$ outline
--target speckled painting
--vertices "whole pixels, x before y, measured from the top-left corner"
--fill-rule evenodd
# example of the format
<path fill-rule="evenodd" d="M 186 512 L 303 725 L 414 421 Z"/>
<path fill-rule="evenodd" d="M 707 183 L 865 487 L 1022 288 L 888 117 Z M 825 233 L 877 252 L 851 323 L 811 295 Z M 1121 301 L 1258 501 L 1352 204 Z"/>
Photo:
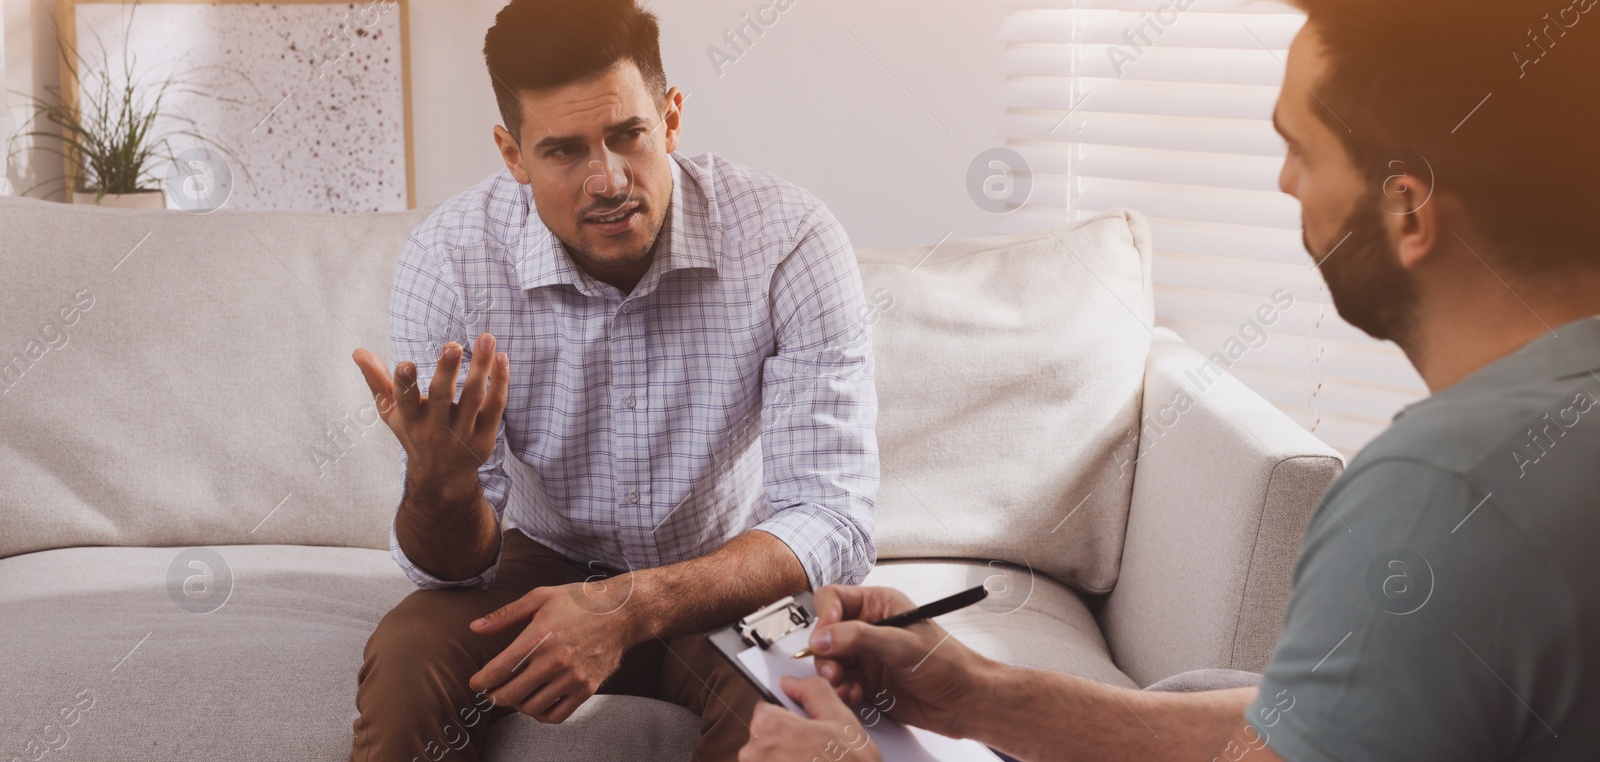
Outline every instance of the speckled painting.
<path fill-rule="evenodd" d="M 224 208 L 348 212 L 405 210 L 414 196 L 409 183 L 402 0 L 339 3 L 161 2 L 79 2 L 75 4 L 76 47 L 93 68 L 98 68 L 102 44 L 120 80 L 123 42 L 133 54 L 135 82 L 156 83 L 172 75 L 188 85 L 171 90 L 162 103 L 184 119 L 159 119 L 153 132 L 166 135 L 176 155 L 202 143 L 170 131 L 193 130 L 223 148 L 232 187 Z"/>

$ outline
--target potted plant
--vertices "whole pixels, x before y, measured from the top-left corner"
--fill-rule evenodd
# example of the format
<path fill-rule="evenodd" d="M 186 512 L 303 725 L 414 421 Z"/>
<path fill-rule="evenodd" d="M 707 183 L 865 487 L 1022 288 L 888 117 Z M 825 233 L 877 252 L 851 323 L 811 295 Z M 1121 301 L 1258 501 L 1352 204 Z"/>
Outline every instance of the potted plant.
<path fill-rule="evenodd" d="M 166 78 L 149 86 L 135 72 L 136 56 L 130 56 L 125 29 L 124 33 L 121 78 L 114 77 L 103 42 L 95 35 L 101 51 L 101 65 L 94 66 L 58 36 L 64 61 L 69 54 L 77 63 L 79 96 L 63 96 L 61 87 L 46 86 L 50 99 L 12 91 L 31 100 L 36 111 L 29 123 L 42 118 L 55 125 L 60 131 L 36 129 L 21 131 L 11 139 L 26 137 L 45 140 L 37 147 L 61 155 L 65 161 L 65 189 L 69 202 L 126 208 L 159 209 L 168 207 L 162 176 L 155 173 L 178 161 L 171 148 L 170 138 L 182 136 L 216 147 L 230 157 L 233 153 L 190 128 L 152 133 L 159 119 L 195 126 L 192 120 L 163 108 L 163 101 L 169 94 L 188 93 L 230 102 L 240 102 L 193 88 L 187 74 L 180 78 L 176 65 Z M 33 189 L 58 180 L 50 180 L 23 191 L 24 196 Z M 59 140 L 60 147 L 49 144 Z"/>

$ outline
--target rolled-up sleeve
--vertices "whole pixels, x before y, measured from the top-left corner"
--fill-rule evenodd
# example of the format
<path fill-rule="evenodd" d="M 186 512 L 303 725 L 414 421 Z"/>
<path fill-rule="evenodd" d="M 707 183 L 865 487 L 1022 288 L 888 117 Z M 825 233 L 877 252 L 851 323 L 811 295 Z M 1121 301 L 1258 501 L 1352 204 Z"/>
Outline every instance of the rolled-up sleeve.
<path fill-rule="evenodd" d="M 764 362 L 762 385 L 762 438 L 765 498 L 762 516 L 754 528 L 774 535 L 788 546 L 805 568 L 812 590 L 830 583 L 858 584 L 877 560 L 872 534 L 880 468 L 875 430 L 877 409 L 870 327 L 877 313 L 867 304 L 854 252 L 842 227 L 824 205 L 819 204 L 808 217 L 797 245 L 774 270 L 769 297 L 777 351 Z"/>
<path fill-rule="evenodd" d="M 415 237 L 409 237 L 397 264 L 391 293 L 390 316 L 390 339 L 394 363 L 408 361 L 415 364 L 419 386 L 425 394 L 436 370 L 439 354 L 444 344 L 453 341 L 462 345 L 464 352 L 457 379 L 457 400 L 465 383 L 475 343 L 469 332 L 464 310 L 463 288 L 445 260 L 428 251 Z M 392 521 L 390 531 L 391 555 L 410 579 L 422 589 L 465 587 L 487 588 L 492 585 L 499 562 L 498 553 L 494 563 L 479 575 L 464 580 L 443 580 L 417 567 L 401 550 Z M 503 515 L 509 491 L 509 479 L 503 465 L 506 451 L 505 432 L 502 424 L 492 454 L 478 470 L 479 481 L 485 498 L 491 506 L 498 522 Z M 400 458 L 400 474 L 403 488 L 408 457 L 402 448 Z"/>

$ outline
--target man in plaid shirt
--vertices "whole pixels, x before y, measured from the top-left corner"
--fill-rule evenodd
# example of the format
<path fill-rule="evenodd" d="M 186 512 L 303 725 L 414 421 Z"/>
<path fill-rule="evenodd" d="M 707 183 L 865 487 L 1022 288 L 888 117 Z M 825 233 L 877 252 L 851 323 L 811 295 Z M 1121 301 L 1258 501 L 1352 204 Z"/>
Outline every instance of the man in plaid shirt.
<path fill-rule="evenodd" d="M 824 204 L 799 187 L 715 157 L 677 155 L 684 95 L 664 82 L 655 17 L 628 0 L 513 0 L 486 35 L 486 60 L 505 124 L 493 133 L 507 167 L 440 207 L 412 233 L 396 267 L 391 311 L 394 375 L 372 351 L 354 353 L 387 423 L 403 446 L 404 492 L 390 536 L 393 556 L 419 588 L 385 617 L 369 641 L 360 672 L 352 759 L 477 759 L 487 724 L 516 710 L 545 722 L 561 722 L 597 691 L 674 700 L 703 717 L 695 759 L 734 759 L 759 695 L 705 641 L 703 633 L 797 591 L 860 581 L 876 560 L 871 531 L 877 486 L 876 402 L 865 299 L 849 239 Z"/>

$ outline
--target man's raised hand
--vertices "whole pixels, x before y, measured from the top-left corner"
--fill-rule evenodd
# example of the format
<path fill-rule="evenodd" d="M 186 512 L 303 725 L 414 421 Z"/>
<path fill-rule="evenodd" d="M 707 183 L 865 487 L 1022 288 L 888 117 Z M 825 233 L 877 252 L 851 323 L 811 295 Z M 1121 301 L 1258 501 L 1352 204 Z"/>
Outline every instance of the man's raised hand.
<path fill-rule="evenodd" d="M 379 356 L 363 347 L 355 350 L 352 357 L 363 374 L 376 401 L 380 415 L 407 453 L 408 471 L 441 478 L 475 472 L 493 452 L 508 393 L 508 356 L 495 350 L 495 338 L 485 332 L 477 337 L 476 348 L 459 401 L 454 401 L 462 354 L 460 345 L 450 341 L 443 346 L 426 397 L 420 394 L 415 363 L 397 362 L 392 378 Z"/>

